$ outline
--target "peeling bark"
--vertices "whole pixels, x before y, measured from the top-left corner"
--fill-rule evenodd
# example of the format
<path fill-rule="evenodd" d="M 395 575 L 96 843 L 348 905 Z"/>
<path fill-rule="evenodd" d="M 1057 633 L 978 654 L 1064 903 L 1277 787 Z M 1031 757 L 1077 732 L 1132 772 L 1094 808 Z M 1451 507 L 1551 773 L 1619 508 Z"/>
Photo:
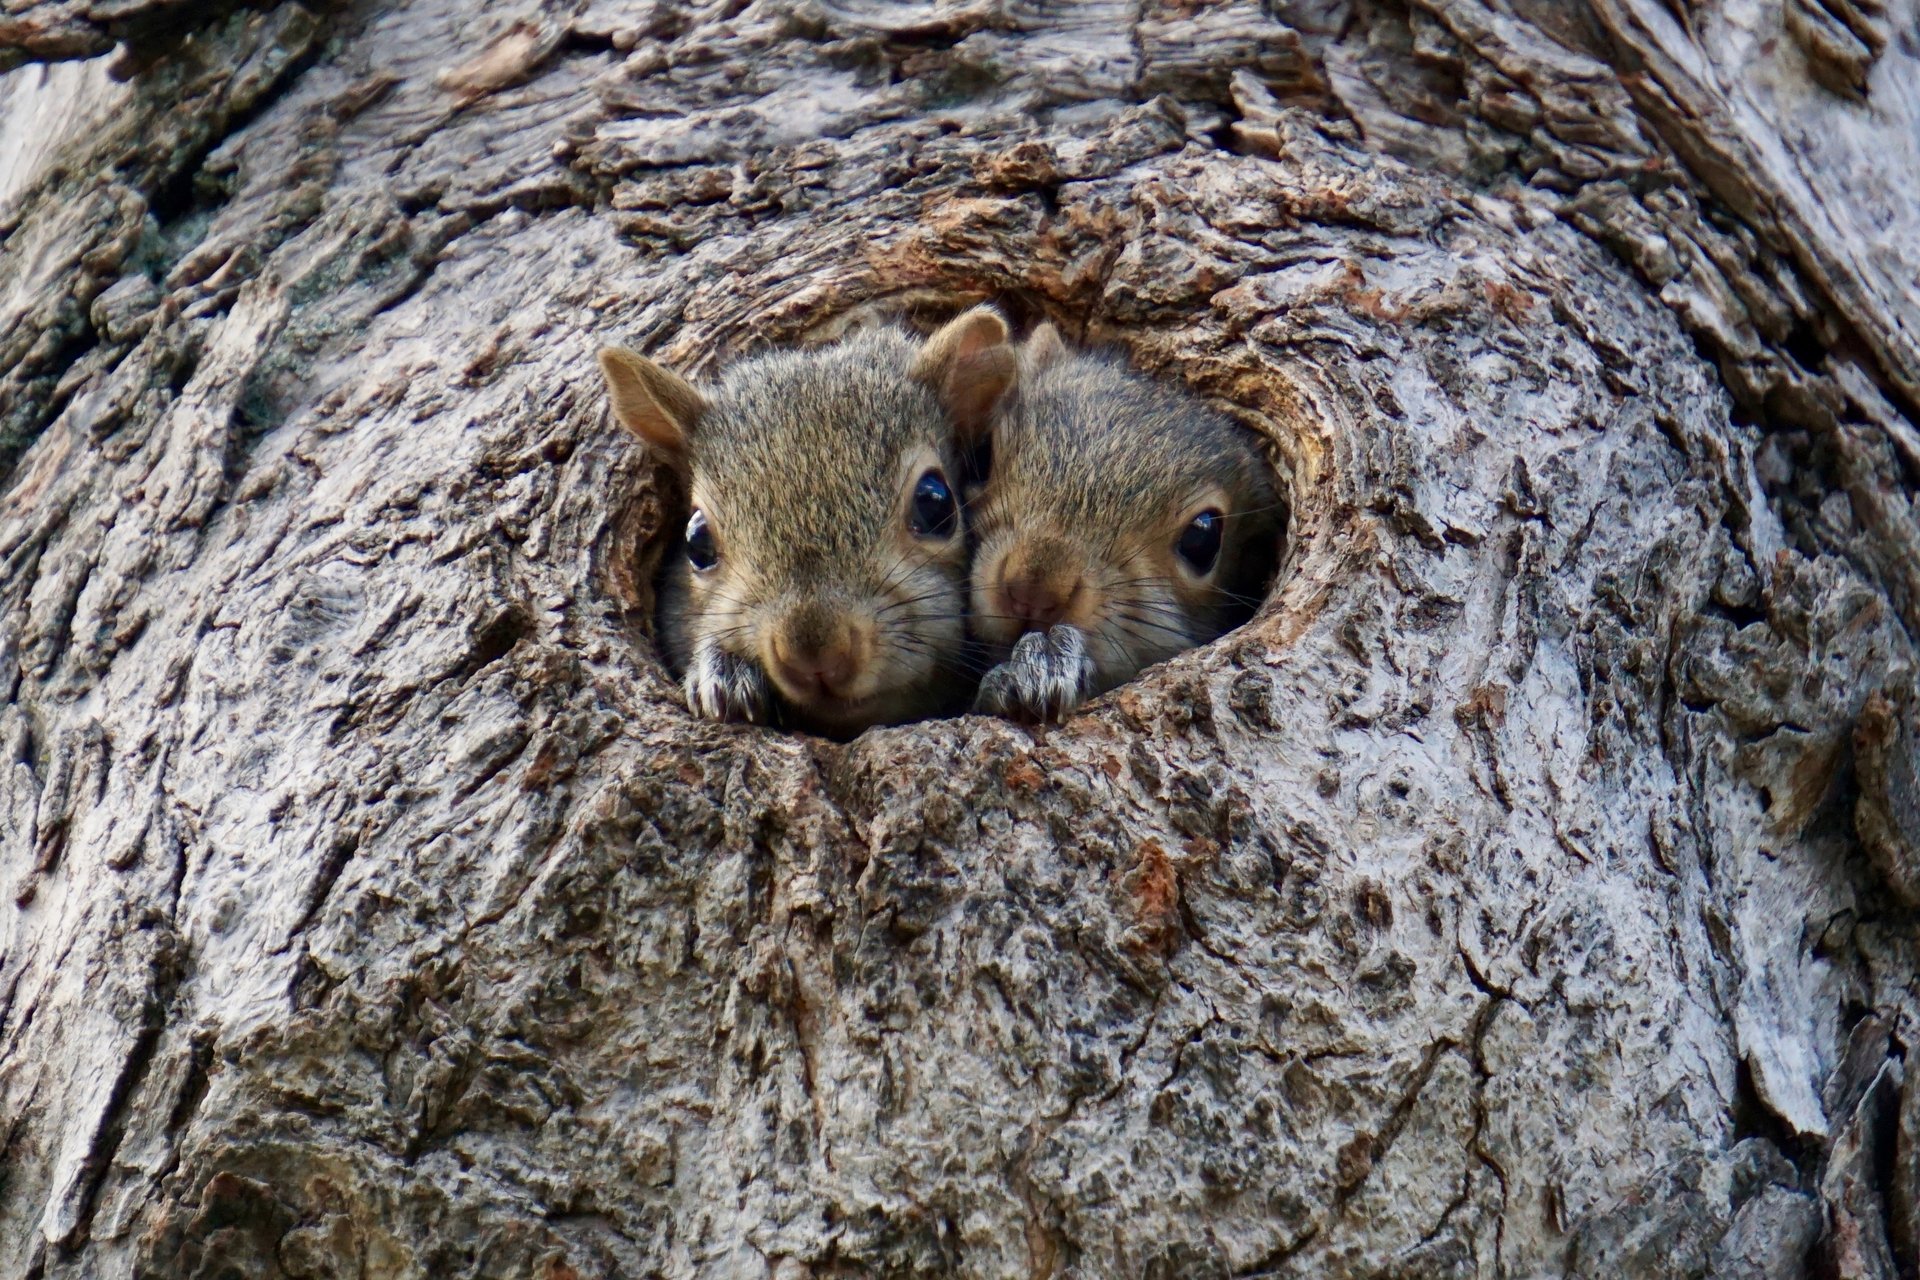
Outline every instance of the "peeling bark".
<path fill-rule="evenodd" d="M 910 4 L 440 3 L 394 6 L 15 5 L 0 22 L 0 60 L 94 58 L 0 77 L 0 443 L 12 465 L 0 497 L 0 1170 L 0 1272 L 36 1276 L 1681 1276 L 1912 1275 L 1915 1257 L 1915 639 L 1920 613 L 1915 14 L 1910 2 L 1531 3 Z M 590 352 L 616 340 L 696 374 L 763 342 L 815 341 L 880 317 L 926 324 L 987 295 L 1202 393 L 1265 435 L 1292 501 L 1291 548 L 1273 599 L 1249 627 L 1151 670 L 1051 731 L 967 716 L 831 742 L 692 720 L 651 650 L 646 564 L 680 497 L 606 419 Z"/>

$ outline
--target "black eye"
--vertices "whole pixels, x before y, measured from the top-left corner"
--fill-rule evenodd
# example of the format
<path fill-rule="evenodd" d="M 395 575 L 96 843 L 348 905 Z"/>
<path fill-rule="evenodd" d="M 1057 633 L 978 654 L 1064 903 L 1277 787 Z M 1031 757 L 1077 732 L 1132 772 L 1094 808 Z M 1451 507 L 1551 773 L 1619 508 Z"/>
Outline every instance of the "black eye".
<path fill-rule="evenodd" d="M 909 516 L 909 525 L 915 534 L 925 537 L 951 537 L 956 530 L 958 517 L 957 503 L 947 482 L 938 471 L 929 471 L 920 478 L 915 487 Z"/>
<path fill-rule="evenodd" d="M 695 509 L 686 529 L 685 540 L 688 560 L 694 570 L 703 572 L 712 569 L 718 562 L 719 554 L 703 511 Z"/>
<path fill-rule="evenodd" d="M 1195 516 L 1183 532 L 1176 546 L 1177 552 L 1195 574 L 1204 575 L 1211 571 L 1216 562 L 1221 548 L 1224 530 L 1224 518 L 1221 512 L 1209 509 Z"/>

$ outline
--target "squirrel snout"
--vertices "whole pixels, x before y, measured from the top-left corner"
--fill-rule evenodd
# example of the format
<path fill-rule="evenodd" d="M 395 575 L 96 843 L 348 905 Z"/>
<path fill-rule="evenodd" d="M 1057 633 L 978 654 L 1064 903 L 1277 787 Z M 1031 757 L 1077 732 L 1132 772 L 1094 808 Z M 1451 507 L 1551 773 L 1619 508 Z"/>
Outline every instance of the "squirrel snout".
<path fill-rule="evenodd" d="M 803 606 L 786 616 L 768 637 L 768 671 L 788 695 L 802 701 L 844 696 L 863 670 L 871 639 L 853 619 L 838 616 L 819 606 Z"/>
<path fill-rule="evenodd" d="M 1065 614 L 1067 597 L 1053 584 L 1035 573 L 1030 573 L 1006 582 L 1004 587 L 1009 613 L 1022 623 L 1026 630 L 1044 630 L 1058 622 Z"/>
<path fill-rule="evenodd" d="M 1085 585 L 1081 575 L 1069 567 L 1072 561 L 1065 546 L 1050 540 L 1038 543 L 1006 558 L 1001 564 L 998 579 L 1004 612 L 1025 630 L 1043 630 L 1065 620 L 1084 593 Z"/>

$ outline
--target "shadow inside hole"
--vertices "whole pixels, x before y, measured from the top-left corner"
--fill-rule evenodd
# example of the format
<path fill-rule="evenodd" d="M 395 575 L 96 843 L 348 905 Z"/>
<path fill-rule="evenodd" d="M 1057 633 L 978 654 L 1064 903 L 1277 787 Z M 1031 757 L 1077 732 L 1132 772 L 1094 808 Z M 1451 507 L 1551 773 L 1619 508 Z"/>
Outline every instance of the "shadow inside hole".
<path fill-rule="evenodd" d="M 1239 575 L 1225 587 L 1237 598 L 1227 612 L 1219 638 L 1243 627 L 1260 615 L 1274 599 L 1290 547 L 1291 504 L 1283 488 L 1281 475 L 1276 470 L 1275 477 L 1277 510 L 1275 514 L 1277 527 L 1271 539 L 1264 539 L 1251 545 Z"/>
<path fill-rule="evenodd" d="M 1229 416 L 1255 440 L 1261 461 L 1270 473 L 1275 497 L 1275 530 L 1271 540 L 1257 545 L 1242 576 L 1244 594 L 1248 597 L 1244 616 L 1231 623 L 1222 634 L 1227 634 L 1252 621 L 1274 603 L 1281 586 L 1288 576 L 1296 545 L 1294 534 L 1296 475 L 1280 444 L 1269 432 L 1247 421 L 1244 410 L 1236 405 L 1226 407 Z"/>
<path fill-rule="evenodd" d="M 689 496 L 679 474 L 616 426 L 620 446 L 632 454 L 634 461 L 617 469 L 621 497 L 610 521 L 610 546 L 605 568 L 607 593 L 620 606 L 623 625 L 636 652 L 677 681 L 680 673 L 673 670 L 661 642 L 657 620 L 660 581 L 670 555 L 682 553 L 685 526 L 690 515 Z"/>
<path fill-rule="evenodd" d="M 891 325 L 905 328 L 922 337 L 928 336 L 963 312 L 983 302 L 990 302 L 1007 320 L 1014 333 L 1022 337 L 1042 321 L 1051 319 L 1070 333 L 1077 333 L 1077 327 L 1054 316 L 1034 297 L 1019 292 L 961 293 L 931 287 L 893 294 L 871 300 L 815 322 L 797 335 L 797 341 L 803 346 L 818 346 L 833 342 L 851 333 L 868 327 Z"/>

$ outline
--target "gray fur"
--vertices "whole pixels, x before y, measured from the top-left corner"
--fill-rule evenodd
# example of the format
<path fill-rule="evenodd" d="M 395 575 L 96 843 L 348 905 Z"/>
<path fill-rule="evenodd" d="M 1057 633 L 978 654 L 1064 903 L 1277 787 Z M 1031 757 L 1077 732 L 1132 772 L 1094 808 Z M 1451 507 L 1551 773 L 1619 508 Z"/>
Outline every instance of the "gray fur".
<path fill-rule="evenodd" d="M 894 515 L 895 469 L 903 453 L 920 443 L 936 447 L 950 467 L 953 461 L 942 407 L 931 389 L 909 379 L 918 344 L 902 333 L 878 330 L 857 333 L 826 348 L 770 351 L 732 364 L 710 393 L 711 407 L 694 432 L 694 474 L 707 479 L 727 502 L 715 519 L 725 519 L 725 540 L 749 544 L 761 570 L 795 586 L 837 588 L 853 563 L 871 557 L 877 536 Z"/>
<path fill-rule="evenodd" d="M 689 431 L 686 463 L 694 500 L 705 511 L 720 551 L 720 566 L 699 581 L 678 549 L 662 569 L 659 630 L 670 661 L 684 676 L 689 705 L 702 716 L 791 725 L 836 734 L 936 713 L 951 699 L 964 647 L 964 540 L 942 548 L 901 541 L 902 471 L 922 453 L 958 485 L 957 461 L 945 410 L 937 393 L 914 376 L 921 344 L 903 333 L 869 329 L 824 348 L 769 351 L 732 364 L 704 394 L 706 407 Z M 856 704 L 801 706 L 777 693 L 764 659 L 768 631 L 786 617 L 817 615 L 823 611 L 874 618 L 876 692 Z"/>
<path fill-rule="evenodd" d="M 1077 683 L 1084 698 L 1131 678 L 1144 666 L 1211 639 L 1249 615 L 1277 547 L 1281 518 L 1273 476 L 1251 433 L 1179 388 L 1144 378 L 1110 357 L 1067 353 L 1049 330 L 1030 340 L 1017 392 L 994 418 L 991 476 L 968 512 L 977 547 L 972 586 L 976 630 L 992 650 L 1008 653 L 1018 621 L 994 614 L 990 578 L 1004 557 L 1024 548 L 1054 564 L 1085 564 L 1086 580 L 1100 583 L 1100 617 L 1084 625 L 1083 648 L 1092 673 Z M 1223 491 L 1226 527 L 1217 570 L 1203 585 L 1180 578 L 1171 550 L 1191 496 L 1211 487 Z M 983 682 L 983 701 L 998 704 L 1010 696 L 1025 715 L 1039 706 L 1007 691 L 1035 688 L 1032 672 L 995 670 Z M 1143 570 L 1155 558 L 1166 567 Z M 1057 686 L 1048 685 L 1048 710 Z"/>
<path fill-rule="evenodd" d="M 1216 480 L 1244 499 L 1243 509 L 1270 508 L 1275 501 L 1271 472 L 1249 432 L 1192 395 L 1134 372 L 1113 357 L 1080 353 L 1023 376 L 1018 391 L 995 424 L 992 486 L 1004 491 L 1046 495 L 1065 530 L 1086 530 L 1089 543 L 1125 531 L 1143 507 L 1174 501 L 1200 482 Z M 1271 534 L 1276 526 L 1269 514 L 1259 532 Z"/>

